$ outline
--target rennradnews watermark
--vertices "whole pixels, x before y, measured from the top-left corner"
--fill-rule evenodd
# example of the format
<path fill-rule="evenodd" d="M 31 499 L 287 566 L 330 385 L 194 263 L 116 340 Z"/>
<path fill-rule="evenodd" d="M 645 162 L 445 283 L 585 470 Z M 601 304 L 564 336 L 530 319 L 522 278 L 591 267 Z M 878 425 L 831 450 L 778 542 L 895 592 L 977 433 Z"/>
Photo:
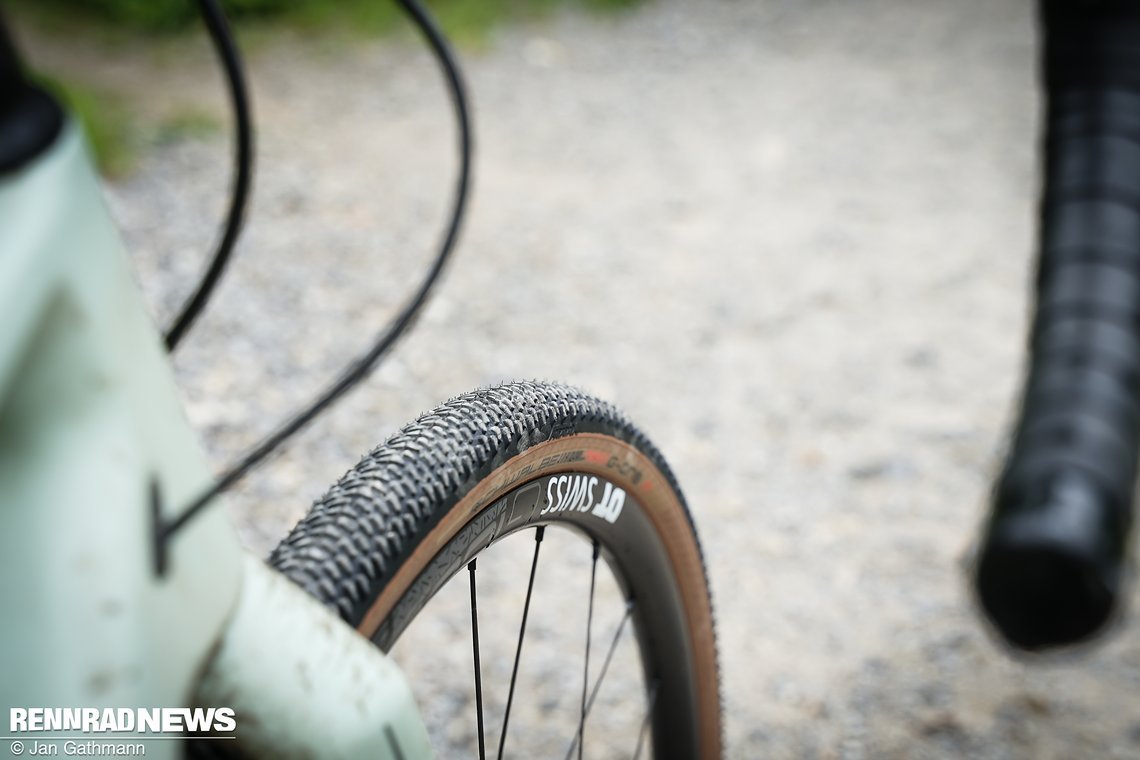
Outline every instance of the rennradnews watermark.
<path fill-rule="evenodd" d="M 9 735 L 1 738 L 11 741 L 10 750 L 13 756 L 146 756 L 147 742 L 179 740 L 191 735 L 197 738 L 217 740 L 232 740 L 237 727 L 235 711 L 230 707 L 207 708 L 61 708 L 30 707 L 9 709 Z M 69 732 L 83 735 L 55 735 Z"/>

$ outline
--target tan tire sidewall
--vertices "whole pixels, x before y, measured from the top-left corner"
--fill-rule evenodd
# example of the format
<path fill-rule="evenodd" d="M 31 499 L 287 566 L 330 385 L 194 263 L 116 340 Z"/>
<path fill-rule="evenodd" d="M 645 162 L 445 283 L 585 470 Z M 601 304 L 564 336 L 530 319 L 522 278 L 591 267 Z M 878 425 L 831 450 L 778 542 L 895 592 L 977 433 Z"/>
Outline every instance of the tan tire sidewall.
<path fill-rule="evenodd" d="M 721 757 L 720 702 L 712 612 L 705 573 L 697 541 L 681 502 L 667 479 L 645 455 L 629 444 L 610 436 L 591 433 L 579 433 L 533 446 L 498 467 L 455 504 L 428 533 L 398 569 L 362 617 L 357 629 L 370 638 L 418 576 L 449 542 L 478 513 L 514 489 L 544 476 L 572 471 L 603 476 L 624 488 L 642 507 L 661 540 L 672 567 L 675 585 L 679 588 L 692 649 L 699 718 L 701 758 L 712 760 Z M 566 463 L 566 455 L 583 450 L 585 457 Z"/>

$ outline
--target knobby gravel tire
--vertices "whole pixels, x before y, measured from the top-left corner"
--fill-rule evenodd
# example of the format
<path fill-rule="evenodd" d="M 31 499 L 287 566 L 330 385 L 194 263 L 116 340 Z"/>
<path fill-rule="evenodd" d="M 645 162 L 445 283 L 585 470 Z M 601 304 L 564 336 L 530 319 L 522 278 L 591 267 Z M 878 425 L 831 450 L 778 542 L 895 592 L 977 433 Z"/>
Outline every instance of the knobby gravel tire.
<path fill-rule="evenodd" d="M 646 684 L 656 684 L 652 729 L 657 758 L 720 758 L 722 737 L 719 685 L 712 611 L 703 559 L 690 515 L 668 466 L 647 438 L 613 406 L 567 386 L 519 381 L 462 395 L 425 415 L 366 456 L 323 496 L 269 557 L 269 563 L 386 650 L 441 585 L 492 542 L 526 527 L 561 524 L 595 540 L 624 592 L 634 605 L 633 618 Z"/>

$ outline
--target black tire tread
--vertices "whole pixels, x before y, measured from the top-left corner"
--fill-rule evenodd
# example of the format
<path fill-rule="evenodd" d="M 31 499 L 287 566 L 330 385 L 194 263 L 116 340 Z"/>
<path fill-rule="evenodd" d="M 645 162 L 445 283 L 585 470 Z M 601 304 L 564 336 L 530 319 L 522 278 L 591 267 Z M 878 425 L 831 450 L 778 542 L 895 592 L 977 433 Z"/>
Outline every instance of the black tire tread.
<path fill-rule="evenodd" d="M 606 433 L 639 449 L 660 470 L 678 496 L 691 528 L 693 521 L 671 470 L 647 437 L 615 407 L 570 386 L 532 381 L 520 381 L 477 390 L 457 397 L 417 419 L 367 455 L 328 491 L 269 556 L 267 562 L 349 623 L 355 626 L 404 560 L 450 508 L 499 465 L 536 444 L 576 432 Z"/>

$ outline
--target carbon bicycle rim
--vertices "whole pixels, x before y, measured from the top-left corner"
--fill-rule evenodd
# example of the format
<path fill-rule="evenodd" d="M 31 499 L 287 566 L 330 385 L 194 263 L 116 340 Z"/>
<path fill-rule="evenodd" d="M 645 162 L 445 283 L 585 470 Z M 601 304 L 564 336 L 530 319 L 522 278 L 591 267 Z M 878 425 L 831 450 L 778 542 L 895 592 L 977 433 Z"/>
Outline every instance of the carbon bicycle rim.
<path fill-rule="evenodd" d="M 532 600 L 536 576 L 589 578 L 589 595 L 578 600 L 586 612 L 586 635 L 574 652 L 563 653 L 579 670 L 573 717 L 566 740 L 566 757 L 598 756 L 582 750 L 591 735 L 591 708 L 623 629 L 636 650 L 641 692 L 620 698 L 639 706 L 619 757 L 718 758 L 721 752 L 720 700 L 712 610 L 701 552 L 690 515 L 669 468 L 652 444 L 615 408 L 569 387 L 529 382 L 504 385 L 460 396 L 416 421 L 367 456 L 335 485 L 272 553 L 269 562 L 386 651 L 421 617 L 430 613 L 447 581 L 471 585 L 470 637 L 475 663 L 454 690 L 475 698 L 469 725 L 478 727 L 480 756 L 517 756 L 515 723 L 508 724 L 512 703 L 528 699 L 514 688 L 527 631 L 527 616 L 544 609 L 563 619 L 563 610 L 539 594 Z M 475 578 L 514 583 L 526 598 L 512 670 L 501 663 L 500 672 L 511 671 L 506 713 L 484 732 L 481 677 L 495 671 L 484 656 L 480 666 L 480 638 Z M 608 568 L 622 611 L 613 645 L 596 638 L 590 651 L 598 568 Z M 556 536 L 573 538 L 586 572 L 542 566 L 540 550 Z M 530 571 L 499 577 L 490 556 L 507 544 L 534 546 Z"/>

